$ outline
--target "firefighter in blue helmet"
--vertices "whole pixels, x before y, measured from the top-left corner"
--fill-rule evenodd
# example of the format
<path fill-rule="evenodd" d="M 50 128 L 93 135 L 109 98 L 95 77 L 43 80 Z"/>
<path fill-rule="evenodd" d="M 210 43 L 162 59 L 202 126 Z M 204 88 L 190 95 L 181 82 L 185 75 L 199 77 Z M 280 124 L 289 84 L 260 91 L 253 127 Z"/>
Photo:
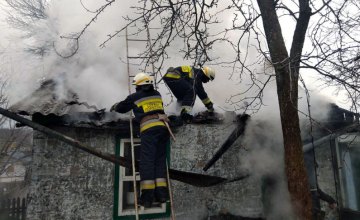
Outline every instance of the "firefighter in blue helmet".
<path fill-rule="evenodd" d="M 130 95 L 124 100 L 115 104 L 111 107 L 110 111 L 115 111 L 121 113 L 125 113 L 131 110 L 134 112 L 135 118 L 140 124 L 141 149 L 139 167 L 140 176 L 141 180 L 140 185 L 141 191 L 140 204 L 145 207 L 151 207 L 153 201 L 155 200 L 162 203 L 168 201 L 168 194 L 166 174 L 166 146 L 169 141 L 169 133 L 163 120 L 161 119 L 165 116 L 162 99 L 160 93 L 153 88 L 153 78 L 145 73 L 138 73 L 134 78 L 133 83 L 136 87 L 136 92 Z"/>
<path fill-rule="evenodd" d="M 165 82 L 179 102 L 181 102 L 181 117 L 185 123 L 189 123 L 192 121 L 192 117 L 191 113 L 195 101 L 197 95 L 203 103 L 207 108 L 210 113 L 214 112 L 213 104 L 209 98 L 203 87 L 203 83 L 206 83 L 215 78 L 215 71 L 209 67 L 197 68 L 189 66 L 180 66 L 175 68 L 171 67 L 169 68 L 163 78 Z"/>

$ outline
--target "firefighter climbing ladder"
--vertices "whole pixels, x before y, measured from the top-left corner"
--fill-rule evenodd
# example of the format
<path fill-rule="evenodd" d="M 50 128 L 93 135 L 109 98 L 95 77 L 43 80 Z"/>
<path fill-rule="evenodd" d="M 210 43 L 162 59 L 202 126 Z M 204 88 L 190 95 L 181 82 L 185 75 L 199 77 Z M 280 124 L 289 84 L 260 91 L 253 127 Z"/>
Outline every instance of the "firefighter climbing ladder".
<path fill-rule="evenodd" d="M 132 121 L 133 113 L 131 110 L 130 119 L 129 117 L 130 131 L 131 149 L 132 165 L 133 179 L 134 197 L 134 201 L 136 220 L 139 220 L 138 199 L 137 194 L 136 175 L 137 175 L 135 167 L 135 153 L 133 135 L 133 126 Z M 129 41 L 128 36 L 128 32 L 126 28 L 126 45 L 127 63 L 128 83 L 128 90 L 130 95 L 131 93 L 131 83 L 130 66 L 129 59 L 132 57 L 129 57 L 129 51 L 128 43 Z"/>
<path fill-rule="evenodd" d="M 130 59 L 149 59 L 151 67 L 152 73 L 155 74 L 155 70 L 154 59 L 152 58 L 152 54 L 153 54 L 149 28 L 147 25 L 146 29 L 147 33 L 147 39 L 132 39 L 128 37 L 128 30 L 126 27 L 126 58 L 128 78 L 128 90 L 130 95 L 131 93 L 131 79 L 135 76 L 130 74 Z M 132 111 L 130 116 L 129 123 L 130 123 L 131 149 L 132 163 L 133 177 L 134 197 L 134 201 L 136 220 L 140 219 L 139 218 L 138 202 L 137 193 L 136 177 L 138 173 L 136 172 L 135 167 L 135 153 L 133 135 L 133 129 L 132 120 L 133 114 Z M 129 56 L 129 42 L 145 42 L 148 44 L 149 48 L 149 55 L 148 57 L 140 56 Z M 168 161 L 166 165 L 167 167 L 167 175 L 169 195 L 170 199 L 171 217 L 172 220 L 175 220 L 175 216 L 173 204 L 173 199 L 169 174 L 169 172 Z"/>

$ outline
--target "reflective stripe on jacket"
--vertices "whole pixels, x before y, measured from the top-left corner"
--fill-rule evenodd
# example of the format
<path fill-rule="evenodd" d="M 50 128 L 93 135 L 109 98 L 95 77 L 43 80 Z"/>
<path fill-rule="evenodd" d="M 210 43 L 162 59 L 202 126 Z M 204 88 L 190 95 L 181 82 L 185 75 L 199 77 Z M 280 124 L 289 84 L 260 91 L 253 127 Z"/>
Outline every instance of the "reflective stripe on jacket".
<path fill-rule="evenodd" d="M 166 78 L 171 79 L 175 81 L 178 80 L 183 79 L 189 83 L 190 83 L 191 87 L 195 89 L 196 94 L 205 105 L 211 102 L 206 92 L 205 92 L 201 78 L 203 74 L 201 69 L 192 67 L 190 66 L 180 66 L 175 68 L 171 67 L 167 70 L 167 73 L 163 76 Z M 180 86 L 182 85 L 177 85 L 174 82 L 172 86 Z M 195 99 L 195 96 L 194 99 L 192 103 L 194 103 Z M 168 79 L 164 81 L 167 83 Z"/>
<path fill-rule="evenodd" d="M 133 110 L 135 116 L 135 120 L 139 122 L 146 116 L 150 115 L 159 114 L 165 114 L 164 111 L 163 104 L 161 96 L 159 92 L 153 89 L 149 90 L 141 90 L 140 90 L 130 95 L 124 100 L 120 102 L 116 105 L 115 110 L 120 113 L 125 113 L 131 110 Z M 140 129 L 140 133 L 152 127 L 157 126 L 165 126 L 164 122 L 163 122 L 158 119 L 153 119 L 143 123 Z"/>
<path fill-rule="evenodd" d="M 164 77 L 169 78 L 178 79 L 182 78 L 189 79 L 193 79 L 194 77 L 193 68 L 190 66 L 180 66 L 175 68 L 171 67 L 167 70 L 167 72 L 164 76 Z"/>

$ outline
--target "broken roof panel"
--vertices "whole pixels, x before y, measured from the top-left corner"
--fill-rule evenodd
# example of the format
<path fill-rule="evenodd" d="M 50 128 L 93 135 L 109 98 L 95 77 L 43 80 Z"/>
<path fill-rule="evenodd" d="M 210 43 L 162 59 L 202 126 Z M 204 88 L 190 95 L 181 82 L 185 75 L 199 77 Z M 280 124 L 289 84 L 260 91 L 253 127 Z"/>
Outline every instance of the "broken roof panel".
<path fill-rule="evenodd" d="M 51 79 L 43 82 L 39 88 L 26 98 L 13 105 L 8 109 L 11 111 L 23 115 L 32 116 L 32 119 L 42 124 L 77 126 L 107 126 L 116 127 L 118 123 L 128 123 L 129 119 L 129 114 L 121 114 L 113 112 L 105 112 L 105 108 L 100 110 L 95 106 L 91 106 L 85 102 L 79 102 L 78 95 L 66 86 L 63 81 Z"/>
<path fill-rule="evenodd" d="M 47 115 L 43 115 L 39 113 L 32 114 L 32 120 L 41 124 L 46 125 L 62 125 L 78 127 L 110 127 L 114 128 L 121 127 L 121 128 L 129 126 L 129 115 L 120 114 L 115 112 L 94 111 L 96 112 L 74 112 L 70 114 L 66 114 L 59 116 L 52 114 Z"/>
<path fill-rule="evenodd" d="M 97 110 L 95 106 L 90 106 L 86 103 L 79 103 L 77 94 L 70 90 L 65 88 L 58 83 L 54 80 L 48 80 L 43 82 L 39 89 L 35 91 L 30 95 L 24 99 L 10 107 L 9 111 L 10 110 L 13 112 L 25 115 L 32 115 L 36 113 L 41 113 L 42 115 L 46 115 L 53 114 L 59 116 L 67 114 L 71 112 L 86 112 Z"/>

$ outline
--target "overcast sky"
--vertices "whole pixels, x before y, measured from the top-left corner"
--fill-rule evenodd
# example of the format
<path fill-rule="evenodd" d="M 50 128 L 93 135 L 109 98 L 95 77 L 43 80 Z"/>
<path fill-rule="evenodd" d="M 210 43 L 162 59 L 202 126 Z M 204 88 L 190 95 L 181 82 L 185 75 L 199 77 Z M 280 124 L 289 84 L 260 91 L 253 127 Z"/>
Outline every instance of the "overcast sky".
<path fill-rule="evenodd" d="M 116 29 L 121 18 L 128 10 L 126 6 L 130 1 L 125 1 L 121 2 L 121 8 L 118 0 L 107 12 L 101 15 L 97 22 L 88 32 L 81 45 L 80 58 L 76 62 L 62 61 L 57 57 L 51 57 L 43 61 L 41 65 L 31 66 L 35 62 L 25 55 L 19 55 L 22 51 L 23 42 L 14 37 L 14 30 L 10 29 L 4 21 L 4 13 L 0 13 L 0 27 L 2 31 L 0 33 L 0 49 L 9 48 L 5 50 L 5 54 L 7 61 L 2 63 L 3 67 L 8 64 L 11 59 L 12 71 L 14 78 L 13 83 L 19 83 L 15 86 L 11 87 L 14 91 L 10 95 L 12 99 L 17 101 L 25 96 L 32 90 L 36 88 L 37 84 L 29 85 L 29 80 L 35 82 L 48 72 L 56 73 L 65 72 L 69 72 L 73 78 L 71 78 L 70 82 L 82 82 L 70 85 L 76 89 L 80 96 L 90 102 L 94 102 L 103 107 L 107 107 L 112 103 L 119 99 L 123 98 L 123 95 L 109 95 L 112 94 L 119 94 L 118 87 L 127 88 L 127 83 L 126 73 L 118 74 L 126 71 L 126 65 L 119 60 L 125 56 L 124 39 L 119 38 L 115 38 L 107 48 L 103 49 L 98 49 L 99 41 L 106 39 L 106 35 Z M 51 21 L 39 30 L 38 39 L 44 39 L 50 35 L 49 29 L 53 28 L 60 35 L 77 31 L 81 29 L 92 16 L 85 13 L 78 1 L 69 0 L 65 0 L 60 2 L 55 1 L 49 11 Z M 237 92 L 238 84 L 227 81 L 228 76 L 218 74 L 217 80 L 206 86 L 211 88 L 209 91 L 209 96 L 214 98 L 216 103 L 220 106 L 226 106 L 224 99 L 232 94 Z M 341 98 L 334 96 L 332 91 L 325 88 L 318 92 L 331 99 L 342 107 L 346 107 Z M 176 58 L 168 61 L 166 67 L 185 64 L 183 59 Z M 292 32 L 287 29 L 285 34 L 287 46 L 291 43 Z M 318 88 L 318 84 L 312 82 L 307 86 L 314 91 Z M 305 75 L 307 82 L 311 82 L 311 74 Z M 91 5 L 87 5 L 91 8 L 97 8 L 96 2 Z M 132 51 L 139 51 L 141 48 L 133 46 Z M 291 21 L 281 20 L 283 25 Z M 226 54 L 226 51 L 215 51 L 220 54 L 222 53 Z M 118 81 L 125 82 L 125 84 L 119 84 Z M 229 92 L 224 91 L 225 86 Z M 271 94 L 276 97 L 276 92 Z M 133 69 L 132 71 L 136 72 L 139 70 Z M 107 72 L 102 75 L 98 73 Z M 99 90 L 105 93 L 98 93 Z M 222 91 L 221 94 L 216 91 Z M 270 99 L 276 99 L 274 96 Z M 290 27 L 294 25 L 286 25 Z M 9 71 L 9 67 L 5 68 Z M 27 72 L 25 76 L 23 72 Z"/>

